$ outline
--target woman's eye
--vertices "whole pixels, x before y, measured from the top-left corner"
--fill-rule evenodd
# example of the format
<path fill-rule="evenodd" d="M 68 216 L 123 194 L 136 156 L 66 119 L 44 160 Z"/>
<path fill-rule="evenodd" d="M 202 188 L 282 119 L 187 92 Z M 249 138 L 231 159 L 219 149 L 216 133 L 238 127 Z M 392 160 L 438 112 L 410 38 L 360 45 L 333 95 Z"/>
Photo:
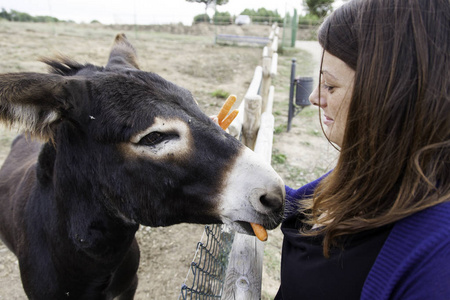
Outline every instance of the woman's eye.
<path fill-rule="evenodd" d="M 164 134 L 163 134 L 159 132 L 152 132 L 148 134 L 141 139 L 138 144 L 140 145 L 147 146 L 153 146 L 159 143 L 164 140 Z"/>
<path fill-rule="evenodd" d="M 325 89 L 329 92 L 331 92 L 334 88 L 334 86 L 326 85 L 328 84 L 324 84 L 322 85 L 324 89 Z"/>

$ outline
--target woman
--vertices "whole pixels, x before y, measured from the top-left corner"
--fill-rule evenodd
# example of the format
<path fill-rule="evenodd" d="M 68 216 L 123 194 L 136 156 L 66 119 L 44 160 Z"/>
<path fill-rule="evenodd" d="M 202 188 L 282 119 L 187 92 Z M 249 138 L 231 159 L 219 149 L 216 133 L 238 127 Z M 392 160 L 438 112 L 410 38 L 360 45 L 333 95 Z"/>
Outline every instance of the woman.
<path fill-rule="evenodd" d="M 321 178 L 297 190 L 287 187 L 288 212 L 282 226 L 284 237 L 282 253 L 281 284 L 276 299 L 450 299 L 450 60 L 450 0 L 352 0 L 331 14 L 323 23 L 318 34 L 319 41 L 324 50 L 320 74 L 320 86 L 310 95 L 310 101 L 321 108 L 325 134 L 327 139 L 341 148 L 336 168 Z"/>

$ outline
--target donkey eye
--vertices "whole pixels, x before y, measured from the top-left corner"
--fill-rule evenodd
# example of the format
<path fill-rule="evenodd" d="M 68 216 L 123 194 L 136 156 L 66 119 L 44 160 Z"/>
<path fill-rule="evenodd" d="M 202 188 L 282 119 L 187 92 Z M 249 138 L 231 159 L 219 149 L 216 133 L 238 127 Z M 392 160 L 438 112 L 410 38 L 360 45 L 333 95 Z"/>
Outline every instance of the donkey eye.
<path fill-rule="evenodd" d="M 146 146 L 153 146 L 161 142 L 165 139 L 165 135 L 163 133 L 159 132 L 151 132 L 143 137 L 138 143 L 139 145 Z"/>

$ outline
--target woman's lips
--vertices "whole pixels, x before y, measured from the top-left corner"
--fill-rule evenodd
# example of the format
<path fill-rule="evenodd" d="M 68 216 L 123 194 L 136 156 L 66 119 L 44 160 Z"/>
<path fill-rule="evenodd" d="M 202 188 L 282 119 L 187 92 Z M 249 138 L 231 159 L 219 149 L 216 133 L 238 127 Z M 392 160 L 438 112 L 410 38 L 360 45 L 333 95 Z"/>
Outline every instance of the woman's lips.
<path fill-rule="evenodd" d="M 332 124 L 334 121 L 334 120 L 326 115 L 324 115 L 323 122 L 324 124 L 328 126 Z"/>

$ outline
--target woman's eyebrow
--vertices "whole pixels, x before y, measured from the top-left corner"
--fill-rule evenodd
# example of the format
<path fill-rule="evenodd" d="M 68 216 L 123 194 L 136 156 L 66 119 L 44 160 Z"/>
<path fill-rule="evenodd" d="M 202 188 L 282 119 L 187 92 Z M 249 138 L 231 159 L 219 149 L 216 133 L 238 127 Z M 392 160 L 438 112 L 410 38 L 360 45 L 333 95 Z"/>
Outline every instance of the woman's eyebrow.
<path fill-rule="evenodd" d="M 336 77 L 326 70 L 322 70 L 321 73 L 324 74 L 325 74 L 331 77 L 332 79 L 337 81 L 338 79 Z"/>

